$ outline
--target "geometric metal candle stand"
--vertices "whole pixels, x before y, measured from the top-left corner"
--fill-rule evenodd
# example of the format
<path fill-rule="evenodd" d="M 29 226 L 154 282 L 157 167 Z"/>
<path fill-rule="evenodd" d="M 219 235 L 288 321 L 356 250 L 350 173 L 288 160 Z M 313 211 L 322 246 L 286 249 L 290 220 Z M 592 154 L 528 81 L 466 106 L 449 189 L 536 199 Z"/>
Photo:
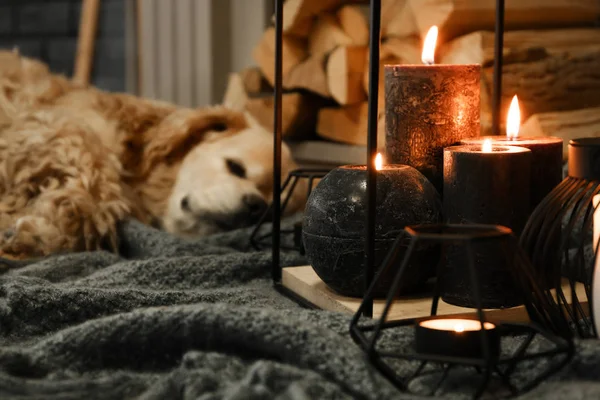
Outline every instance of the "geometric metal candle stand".
<path fill-rule="evenodd" d="M 474 393 L 474 397 L 479 397 L 493 380 L 504 386 L 510 393 L 515 394 L 528 390 L 566 364 L 575 352 L 571 332 L 549 290 L 538 286 L 538 277 L 509 228 L 491 225 L 420 225 L 405 228 L 405 232 L 410 238 L 409 247 L 393 280 L 382 315 L 376 320 L 363 317 L 363 309 L 366 303 L 373 300 L 373 291 L 386 268 L 392 267 L 396 262 L 397 250 L 405 240 L 405 235 L 399 235 L 396 244 L 388 254 L 381 269 L 365 296 L 350 325 L 350 331 L 356 342 L 360 345 L 376 368 L 402 390 L 406 390 L 413 380 L 439 373 L 438 387 L 440 387 L 450 372 L 461 368 L 481 378 L 479 386 Z M 501 340 L 500 351 L 496 356 L 492 350 L 492 336 L 485 328 L 471 346 L 480 346 L 479 357 L 449 356 L 432 350 L 418 351 L 411 345 L 394 345 L 389 338 L 394 337 L 393 332 L 400 329 L 415 328 L 415 341 L 419 340 L 417 326 L 423 319 L 413 318 L 391 321 L 387 319 L 392 307 L 402 307 L 402 301 L 397 299 L 397 291 L 416 248 L 424 243 L 441 245 L 441 254 L 431 305 L 431 317 L 437 316 L 445 257 L 450 246 L 466 253 L 472 293 L 478 306 L 474 311 L 476 316 L 469 318 L 478 321 L 481 327 L 491 322 L 496 326 Z M 517 323 L 488 317 L 488 311 L 481 309 L 481 282 L 475 261 L 474 246 L 479 243 L 492 243 L 502 247 L 505 254 L 513 255 L 507 262 L 507 267 L 524 297 L 524 304 L 529 323 Z M 529 361 L 542 358 L 548 360 L 548 368 L 524 381 L 518 369 Z M 425 343 L 426 350 L 440 347 L 439 343 Z M 533 348 L 533 343 L 539 346 L 539 341 L 545 342 L 546 346 L 539 350 Z M 458 336 L 462 334 L 457 332 L 448 333 Z"/>
<path fill-rule="evenodd" d="M 570 140 L 569 146 L 569 174 L 552 192 L 547 195 L 533 212 L 520 238 L 521 245 L 528 255 L 531 261 L 548 286 L 556 288 L 558 302 L 561 307 L 561 314 L 564 319 L 572 323 L 572 328 L 577 335 L 584 338 L 598 336 L 589 305 L 592 299 L 592 282 L 597 253 L 593 250 L 592 235 L 594 213 L 597 207 L 593 203 L 593 197 L 600 192 L 600 139 L 596 138 Z M 582 298 L 576 294 L 575 287 L 578 283 L 584 285 L 586 295 Z M 569 282 L 568 289 L 564 290 L 559 281 L 566 278 Z"/>
<path fill-rule="evenodd" d="M 287 193 L 281 204 L 280 213 L 282 216 L 295 190 L 305 185 L 298 185 L 301 181 L 306 181 L 306 200 L 308 200 L 314 186 L 315 181 L 324 177 L 330 171 L 327 169 L 308 169 L 297 169 L 290 172 L 281 187 L 279 195 L 281 196 L 287 189 Z M 272 215 L 272 204 L 262 216 L 253 230 L 250 236 L 250 245 L 256 250 L 268 247 L 271 243 L 272 230 L 259 235 L 260 228 L 269 220 Z M 294 247 L 288 248 L 284 245 L 279 246 L 282 249 L 303 251 L 300 240 L 294 240 Z M 298 235 L 298 228 L 288 230 L 280 230 L 280 234 L 287 234 Z"/>

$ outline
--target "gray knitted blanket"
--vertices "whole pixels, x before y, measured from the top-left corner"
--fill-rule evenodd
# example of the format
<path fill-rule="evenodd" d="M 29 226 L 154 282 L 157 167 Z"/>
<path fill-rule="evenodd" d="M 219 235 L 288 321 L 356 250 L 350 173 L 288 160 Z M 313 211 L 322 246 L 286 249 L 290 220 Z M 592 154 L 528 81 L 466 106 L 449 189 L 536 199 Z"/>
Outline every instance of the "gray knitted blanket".
<path fill-rule="evenodd" d="M 355 399 L 420 398 L 430 392 L 435 383 L 425 378 L 414 381 L 406 392 L 398 390 L 372 368 L 348 334 L 349 315 L 303 309 L 273 289 L 270 280 L 270 251 L 247 251 L 248 231 L 236 231 L 195 241 L 178 239 L 135 222 L 128 222 L 122 228 L 123 248 L 120 256 L 104 252 L 61 255 L 0 272 L 0 399 L 13 399 Z M 521 397 L 565 399 L 600 398 L 600 341 L 578 342 L 578 353 L 574 360 L 557 374 Z M 468 398 L 472 390 L 473 377 L 456 374 L 435 395 L 451 398 Z M 411 330 L 384 337 L 385 346 L 409 346 L 411 339 Z M 303 261 L 296 253 L 282 252 L 282 264 L 293 265 Z M 522 374 L 524 378 L 543 366 L 544 362 L 529 365 Z"/>

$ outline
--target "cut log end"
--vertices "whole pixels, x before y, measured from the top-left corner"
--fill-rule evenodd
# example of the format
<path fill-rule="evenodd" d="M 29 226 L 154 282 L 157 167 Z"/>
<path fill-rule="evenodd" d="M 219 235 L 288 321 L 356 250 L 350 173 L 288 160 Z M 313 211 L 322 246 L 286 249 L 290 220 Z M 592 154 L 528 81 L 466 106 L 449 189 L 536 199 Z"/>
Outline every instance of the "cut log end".
<path fill-rule="evenodd" d="M 600 137 L 600 107 L 595 107 L 569 111 L 552 112 L 536 114 L 529 117 L 521 127 L 520 131 L 520 135 L 525 136 L 539 137 L 544 136 L 553 136 L 563 139 L 563 159 L 568 159 L 568 144 L 570 140 L 578 138 L 596 137 Z"/>
<path fill-rule="evenodd" d="M 368 114 L 368 103 L 364 102 L 359 104 L 344 107 L 328 108 L 324 108 L 319 111 L 317 126 L 317 133 L 320 137 L 337 142 L 355 145 L 366 146 L 367 142 Z M 382 111 L 378 119 L 378 148 L 382 151 L 385 145 L 385 119 Z"/>
<path fill-rule="evenodd" d="M 274 28 L 268 28 L 264 33 L 258 45 L 254 49 L 252 55 L 264 76 L 269 83 L 274 86 L 275 76 L 275 32 Z M 303 61 L 308 56 L 306 42 L 300 39 L 287 36 L 282 37 L 282 73 L 285 77 L 290 70 Z"/>
<path fill-rule="evenodd" d="M 360 103 L 366 99 L 366 94 L 362 83 L 365 69 L 367 49 L 364 47 L 339 47 L 330 54 L 327 64 L 327 78 L 330 92 L 333 98 L 340 104 L 344 105 Z"/>

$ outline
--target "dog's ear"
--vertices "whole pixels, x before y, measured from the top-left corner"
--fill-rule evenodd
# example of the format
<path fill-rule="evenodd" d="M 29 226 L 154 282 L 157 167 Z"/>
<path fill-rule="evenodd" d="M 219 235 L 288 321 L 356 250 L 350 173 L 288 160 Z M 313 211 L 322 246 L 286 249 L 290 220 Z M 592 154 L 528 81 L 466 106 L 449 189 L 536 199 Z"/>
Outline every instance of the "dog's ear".
<path fill-rule="evenodd" d="M 206 109 L 188 110 L 179 110 L 171 114 L 155 127 L 145 133 L 142 167 L 143 171 L 147 172 L 155 166 L 161 164 L 174 164 L 182 160 L 189 151 L 201 142 L 217 140 L 224 135 L 232 135 L 248 127 L 244 114 L 221 107 L 211 107 Z"/>

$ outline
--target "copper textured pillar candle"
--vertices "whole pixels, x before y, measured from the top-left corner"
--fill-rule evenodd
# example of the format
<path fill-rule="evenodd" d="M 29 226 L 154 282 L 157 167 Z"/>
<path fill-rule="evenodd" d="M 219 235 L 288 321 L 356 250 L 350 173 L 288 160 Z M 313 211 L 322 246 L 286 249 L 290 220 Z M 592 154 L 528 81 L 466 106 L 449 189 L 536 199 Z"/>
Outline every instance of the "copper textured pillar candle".
<path fill-rule="evenodd" d="M 480 65 L 385 65 L 385 100 L 386 158 L 390 163 L 410 165 L 427 177 L 441 194 L 443 189 L 443 148 L 460 143 L 462 139 L 480 136 Z M 433 64 L 433 50 L 428 48 L 429 42 L 426 38 L 423 53 L 423 63 Z"/>
<path fill-rule="evenodd" d="M 532 153 L 530 195 L 531 206 L 530 211 L 533 211 L 545 196 L 563 180 L 563 139 L 556 137 L 521 137 L 518 135 L 520 126 L 520 113 L 517 96 L 514 96 L 508 114 L 507 121 L 506 136 L 489 136 L 462 140 L 461 144 L 470 145 L 481 145 L 485 139 L 492 139 L 493 145 L 504 146 L 515 146 L 524 147 L 530 149 Z"/>
<path fill-rule="evenodd" d="M 443 204 L 446 223 L 457 224 L 490 224 L 508 227 L 518 234 L 524 227 L 529 214 L 529 194 L 531 159 L 531 151 L 525 148 L 505 146 L 493 146 L 489 140 L 482 146 L 454 146 L 444 149 L 444 193 Z M 502 308 L 515 306 L 523 303 L 518 288 L 513 282 L 508 263 L 513 260 L 499 244 L 477 243 L 473 246 L 475 262 L 482 288 L 481 294 L 484 308 Z M 474 307 L 467 259 L 464 250 L 451 247 L 448 251 L 441 285 L 442 299 L 448 303 L 466 307 Z"/>

